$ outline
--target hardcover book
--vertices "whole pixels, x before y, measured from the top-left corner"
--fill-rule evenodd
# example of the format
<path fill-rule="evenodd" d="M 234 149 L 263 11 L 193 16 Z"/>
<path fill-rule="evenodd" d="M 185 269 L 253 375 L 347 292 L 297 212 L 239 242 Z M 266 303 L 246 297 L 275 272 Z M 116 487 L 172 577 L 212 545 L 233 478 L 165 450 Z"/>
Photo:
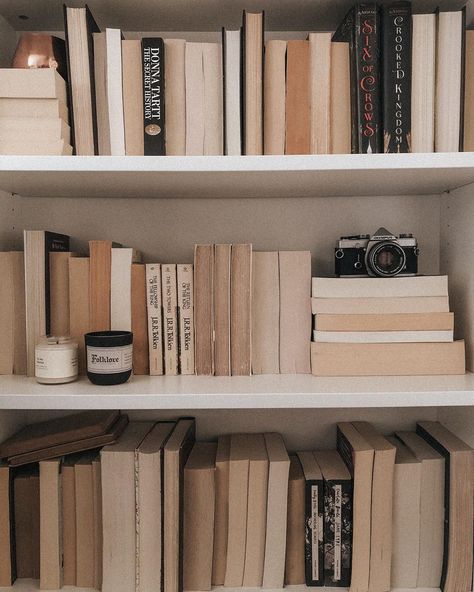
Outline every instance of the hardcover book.
<path fill-rule="evenodd" d="M 223 586 L 226 572 L 227 545 L 228 529 L 229 518 L 228 514 L 229 504 L 229 485 L 230 451 L 231 439 L 230 435 L 223 435 L 218 437 L 218 443 L 216 455 L 215 488 L 215 495 L 216 499 L 214 523 L 214 543 L 213 558 L 212 581 L 212 586 Z"/>
<path fill-rule="evenodd" d="M 304 503 L 305 499 L 305 480 L 303 471 L 299 460 L 296 455 L 290 455 L 290 463 L 288 489 L 288 500 L 286 542 L 285 573 L 285 585 L 298 585 L 305 584 L 305 507 Z"/>
<path fill-rule="evenodd" d="M 142 38 L 143 89 L 144 111 L 143 131 L 144 133 L 144 155 L 166 155 L 165 142 L 165 101 L 164 82 L 165 78 L 164 43 L 162 38 L 155 37 L 153 38 Z"/>
<path fill-rule="evenodd" d="M 40 575 L 40 490 L 38 465 L 29 465 L 15 475 L 13 483 L 13 491 L 14 509 L 13 513 L 16 569 L 18 578 L 28 578 L 39 579 Z"/>
<path fill-rule="evenodd" d="M 16 578 L 16 567 L 14 557 L 14 540 L 13 535 L 14 531 L 13 512 L 13 498 L 12 475 L 9 467 L 5 463 L 0 463 L 0 539 L 2 543 L 0 547 L 0 587 L 10 587 Z"/>

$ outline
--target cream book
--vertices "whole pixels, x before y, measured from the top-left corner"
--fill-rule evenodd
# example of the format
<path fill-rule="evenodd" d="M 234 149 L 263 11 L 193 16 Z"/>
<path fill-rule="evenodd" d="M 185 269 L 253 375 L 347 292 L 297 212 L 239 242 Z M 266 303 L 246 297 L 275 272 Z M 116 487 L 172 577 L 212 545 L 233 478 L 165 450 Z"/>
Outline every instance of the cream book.
<path fill-rule="evenodd" d="M 206 109 L 204 99 L 205 94 L 204 87 L 203 54 L 202 43 L 187 42 L 185 54 L 185 93 L 186 97 L 185 104 L 186 155 L 204 155 L 204 141 L 206 114 Z"/>
<path fill-rule="evenodd" d="M 231 337 L 231 327 L 230 323 L 231 307 L 231 252 L 232 246 L 229 244 L 216 244 L 214 247 L 214 366 L 216 376 L 229 376 L 231 373 L 231 361 L 230 357 Z"/>
<path fill-rule="evenodd" d="M 76 504 L 74 464 L 76 459 L 72 454 L 65 459 L 61 468 L 61 505 L 62 519 L 63 541 L 63 585 L 68 586 L 76 586 Z"/>
<path fill-rule="evenodd" d="M 321 33 L 309 33 L 309 60 L 310 82 L 310 124 L 311 128 L 310 141 L 310 154 L 326 154 L 330 153 L 330 101 L 331 79 L 331 41 L 332 33 L 319 32 Z"/>
<path fill-rule="evenodd" d="M 66 122 L 59 118 L 36 118 L 32 117 L 26 118 L 20 118 L 15 115 L 10 117 L 0 117 L 0 142 L 7 144 L 20 138 L 26 143 L 30 141 L 40 140 L 46 143 L 53 143 L 59 140 L 63 140 L 67 144 L 71 144 L 71 131 L 69 126 Z"/>
<path fill-rule="evenodd" d="M 86 360 L 85 351 L 84 334 L 90 332 L 90 297 L 89 280 L 90 262 L 89 258 L 83 257 L 68 258 L 69 268 L 69 310 L 70 316 L 69 320 L 70 334 L 78 343 L 79 373 L 84 374 L 86 370 Z"/>
<path fill-rule="evenodd" d="M 55 68 L 40 68 L 36 69 L 10 68 L 2 68 L 0 71 L 0 98 L 29 99 L 58 99 L 67 105 L 67 96 L 66 83 Z"/>
<path fill-rule="evenodd" d="M 51 334 L 55 336 L 65 336 L 70 335 L 70 313 L 69 290 L 69 261 L 71 257 L 75 257 L 75 254 L 70 252 L 52 252 L 49 254 L 50 260 L 50 282 L 49 291 L 51 311 L 50 328 Z"/>
<path fill-rule="evenodd" d="M 186 41 L 183 39 L 164 39 L 164 45 L 166 57 L 165 78 L 165 89 L 166 123 L 165 129 L 166 139 L 166 154 L 180 156 L 186 154 L 186 90 L 185 67 Z"/>
<path fill-rule="evenodd" d="M 226 567 L 228 528 L 229 492 L 230 449 L 231 438 L 230 435 L 222 435 L 218 437 L 218 443 L 216 455 L 215 488 L 215 495 L 214 540 L 212 578 L 212 586 L 222 586 L 224 583 Z"/>
<path fill-rule="evenodd" d="M 413 342 L 417 343 L 440 342 L 453 342 L 453 331 L 377 331 L 373 332 L 369 331 L 348 332 L 342 331 L 325 331 L 315 330 L 313 333 L 313 341 L 325 343 L 406 343 Z"/>
<path fill-rule="evenodd" d="M 147 301 L 148 332 L 149 362 L 150 375 L 163 375 L 163 329 L 162 306 L 161 269 L 161 264 L 146 264 L 146 279 Z"/>
<path fill-rule="evenodd" d="M 251 375 L 251 290 L 252 268 L 252 244 L 233 244 L 231 251 L 231 345 L 230 349 L 231 355 L 231 375 L 245 376 Z"/>
<path fill-rule="evenodd" d="M 197 375 L 214 375 L 214 266 L 214 245 L 196 245 L 194 255 L 194 307 L 195 329 L 195 370 Z"/>
<path fill-rule="evenodd" d="M 108 110 L 107 108 L 111 156 L 122 156 L 126 154 L 125 146 L 124 108 L 123 101 L 122 78 L 122 35 L 120 29 L 106 28 L 105 32 L 106 54 L 106 83 Z"/>
<path fill-rule="evenodd" d="M 303 471 L 299 460 L 296 455 L 290 455 L 290 462 L 288 492 L 287 527 L 286 532 L 285 578 L 285 585 L 300 585 L 305 584 L 305 548 L 304 544 L 305 536 L 305 525 L 304 521 L 305 509 L 305 480 Z"/>
<path fill-rule="evenodd" d="M 370 297 L 364 298 L 360 297 L 356 298 L 347 297 L 329 298 L 311 298 L 311 305 L 313 314 L 385 314 L 414 313 L 445 313 L 449 312 L 449 300 L 448 296 L 428 296 L 424 297 Z"/>
<path fill-rule="evenodd" d="M 373 314 L 317 314 L 314 318 L 314 324 L 315 330 L 330 332 L 357 332 L 418 331 L 433 331 L 452 332 L 454 328 L 454 314 L 450 312 L 444 313 L 417 313 Z"/>
<path fill-rule="evenodd" d="M 350 76 L 350 58 L 349 43 L 345 42 L 331 42 L 330 103 L 330 154 L 351 154 L 351 119 Z"/>
<path fill-rule="evenodd" d="M 110 302 L 111 330 L 131 330 L 131 275 L 132 263 L 137 263 L 141 261 L 141 253 L 131 248 L 112 248 L 111 253 L 111 283 Z"/>
<path fill-rule="evenodd" d="M 59 99 L 27 98 L 0 98 L 0 117 L 4 118 L 45 119 L 54 119 L 58 118 L 62 119 L 65 123 L 69 123 L 69 111 L 66 103 Z"/>
<path fill-rule="evenodd" d="M 286 56 L 287 42 L 282 40 L 267 40 L 265 47 L 264 90 L 265 101 L 264 102 L 264 155 L 281 155 L 285 154 L 285 141 L 286 125 L 285 102 L 285 93 L 281 90 L 286 87 Z"/>
<path fill-rule="evenodd" d="M 193 264 L 177 264 L 177 288 L 178 306 L 179 328 L 179 364 L 180 374 L 187 375 L 192 375 L 195 371 L 194 348 L 194 298 L 193 275 Z"/>
<path fill-rule="evenodd" d="M 92 461 L 94 453 L 86 453 L 74 463 L 75 491 L 76 521 L 76 586 L 81 587 L 94 587 L 96 582 L 95 575 L 95 563 L 96 551 L 95 546 L 94 504 L 94 491 Z"/>
<path fill-rule="evenodd" d="M 204 85 L 204 115 L 205 119 L 203 153 L 205 155 L 223 155 L 224 146 L 223 127 L 223 110 L 222 55 L 221 46 L 216 43 L 202 43 L 202 50 Z"/>
<path fill-rule="evenodd" d="M 439 297 L 448 295 L 448 278 L 445 274 L 437 276 L 420 276 L 385 278 L 373 278 L 369 277 L 363 278 L 332 278 L 312 277 L 312 297 L 317 298 L 377 298 L 424 297 Z"/>
<path fill-rule="evenodd" d="M 144 119 L 143 106 L 143 92 L 142 69 L 141 44 L 140 40 L 122 40 L 122 60 L 123 104 L 123 113 L 125 148 L 126 155 L 130 155 L 139 156 L 144 154 L 144 144 L 143 123 Z M 166 116 L 169 117 L 168 111 Z"/>
<path fill-rule="evenodd" d="M 40 475 L 39 481 L 40 489 L 40 590 L 56 590 L 61 588 L 63 583 L 63 574 L 61 518 L 60 481 L 61 459 L 44 460 L 39 463 Z"/>
<path fill-rule="evenodd" d="M 52 142 L 44 142 L 37 139 L 31 140 L 27 142 L 23 139 L 12 139 L 0 145 L 0 155 L 29 155 L 52 156 L 68 156 L 72 155 L 72 146 L 63 140 L 59 140 Z"/>
<path fill-rule="evenodd" d="M 243 86 L 242 90 L 243 102 L 243 123 L 244 155 L 263 155 L 263 65 L 264 43 L 264 13 L 251 13 L 244 11 L 243 18 L 243 71 Z"/>
<path fill-rule="evenodd" d="M 223 50 L 224 70 L 225 74 L 224 79 L 224 93 L 225 115 L 224 123 L 225 127 L 225 155 L 241 155 L 241 34 L 240 30 L 236 30 L 230 31 L 223 28 Z"/>
<path fill-rule="evenodd" d="M 162 276 L 162 291 L 163 313 L 164 349 L 164 373 L 167 375 L 178 375 L 178 328 L 177 307 L 178 303 L 177 298 L 176 269 L 176 264 L 163 264 L 161 268 Z"/>

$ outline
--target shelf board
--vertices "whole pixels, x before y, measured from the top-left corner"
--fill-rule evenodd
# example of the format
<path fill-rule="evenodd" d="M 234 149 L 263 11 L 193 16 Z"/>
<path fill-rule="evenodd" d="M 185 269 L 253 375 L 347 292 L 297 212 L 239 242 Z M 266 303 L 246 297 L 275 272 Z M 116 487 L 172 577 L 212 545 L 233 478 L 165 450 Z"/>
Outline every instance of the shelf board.
<path fill-rule="evenodd" d="M 405 195 L 426 195 L 442 193 L 474 182 L 474 153 L 436 153 L 432 154 L 398 154 L 348 155 L 208 157 L 92 157 L 0 156 L 0 189 L 26 197 L 122 197 L 190 198 L 295 197 Z"/>
<path fill-rule="evenodd" d="M 222 409 L 358 408 L 464 406 L 474 405 L 474 374 L 470 373 L 462 376 L 331 378 L 317 378 L 310 375 L 274 375 L 243 377 L 210 377 L 196 376 L 160 377 L 136 376 L 123 386 L 103 387 L 93 385 L 84 377 L 73 383 L 62 385 L 40 385 L 34 379 L 21 376 L 0 376 L 0 409 L 171 409 L 175 410 Z"/>

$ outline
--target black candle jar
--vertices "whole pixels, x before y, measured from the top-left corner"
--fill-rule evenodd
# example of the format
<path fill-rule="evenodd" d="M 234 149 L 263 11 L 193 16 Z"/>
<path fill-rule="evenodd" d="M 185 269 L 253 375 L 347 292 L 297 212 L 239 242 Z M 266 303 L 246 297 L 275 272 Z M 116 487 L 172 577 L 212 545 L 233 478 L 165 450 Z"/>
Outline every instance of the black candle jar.
<path fill-rule="evenodd" d="M 87 364 L 87 375 L 89 379 L 93 384 L 102 385 L 116 385 L 124 383 L 130 378 L 132 371 L 133 345 L 133 336 L 132 332 L 126 331 L 102 331 L 100 332 L 93 332 L 85 334 L 85 341 Z"/>

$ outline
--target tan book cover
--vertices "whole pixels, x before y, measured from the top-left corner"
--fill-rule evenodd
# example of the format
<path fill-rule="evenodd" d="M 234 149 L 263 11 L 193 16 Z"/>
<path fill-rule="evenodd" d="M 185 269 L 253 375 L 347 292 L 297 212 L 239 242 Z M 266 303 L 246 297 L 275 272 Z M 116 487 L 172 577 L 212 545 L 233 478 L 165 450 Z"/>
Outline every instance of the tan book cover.
<path fill-rule="evenodd" d="M 165 39 L 164 44 L 166 57 L 165 80 L 166 129 L 165 127 L 166 141 L 166 154 L 180 156 L 186 154 L 186 90 L 185 67 L 186 40 L 182 39 Z"/>
<path fill-rule="evenodd" d="M 454 327 L 454 314 L 449 312 L 444 313 L 414 313 L 374 314 L 316 314 L 314 323 L 316 330 L 340 332 L 343 331 L 353 332 L 400 331 L 453 331 Z"/>
<path fill-rule="evenodd" d="M 464 77 L 464 126 L 463 147 L 464 151 L 469 152 L 474 151 L 474 30 L 465 30 Z"/>
<path fill-rule="evenodd" d="M 282 40 L 267 40 L 265 47 L 264 90 L 264 155 L 285 155 L 286 114 L 285 116 L 285 99 L 286 93 L 282 90 L 286 88 L 286 54 L 287 42 Z"/>
<path fill-rule="evenodd" d="M 183 589 L 191 591 L 204 591 L 211 590 L 213 551 L 214 521 L 216 456 L 217 443 L 209 443 L 199 442 L 194 445 L 184 469 L 184 475 L 183 552 Z"/>
<path fill-rule="evenodd" d="M 278 320 L 280 315 L 279 256 L 278 252 L 252 252 L 252 259 L 252 374 L 276 374 L 280 373 L 279 362 L 280 329 Z"/>
<path fill-rule="evenodd" d="M 141 44 L 140 40 L 122 40 L 122 72 L 123 94 L 124 125 L 125 135 L 125 147 L 127 155 L 139 156 L 144 154 L 143 119 L 143 92 L 142 65 Z"/>
<path fill-rule="evenodd" d="M 202 43 L 202 50 L 204 83 L 204 114 L 205 118 L 204 139 L 204 155 L 223 155 L 224 146 L 223 129 L 223 94 L 222 71 L 222 52 L 221 45 L 216 43 Z"/>
<path fill-rule="evenodd" d="M 435 275 L 431 276 L 420 276 L 385 278 L 381 277 L 374 278 L 364 277 L 312 277 L 312 297 L 323 298 L 366 298 L 385 297 L 389 298 L 412 297 L 448 297 L 448 277 L 444 275 Z"/>
<path fill-rule="evenodd" d="M 113 247 L 111 251 L 111 283 L 110 304 L 111 330 L 126 331 L 131 331 L 131 271 L 132 263 L 141 263 L 141 252 L 131 248 L 115 248 Z"/>
<path fill-rule="evenodd" d="M 101 590 L 102 584 L 103 545 L 102 501 L 101 476 L 101 469 L 100 456 L 95 456 L 92 461 L 92 474 L 93 496 L 93 521 L 94 543 L 94 586 L 97 590 Z"/>
<path fill-rule="evenodd" d="M 8 252 L 0 253 L 0 273 L 3 280 L 0 284 L 0 374 L 5 375 L 13 374 L 14 358 L 14 300 L 12 276 L 12 269 L 10 255 Z"/>
<path fill-rule="evenodd" d="M 163 316 L 164 338 L 164 373 L 167 375 L 178 375 L 178 342 L 179 338 L 178 333 L 178 306 L 176 264 L 164 264 L 161 266 L 162 276 L 162 294 Z"/>
<path fill-rule="evenodd" d="M 330 95 L 330 120 L 329 124 L 330 132 L 330 154 L 351 154 L 351 121 L 350 56 L 349 43 L 345 42 L 331 42 L 331 49 Z"/>
<path fill-rule="evenodd" d="M 179 339 L 179 364 L 180 374 L 187 375 L 193 375 L 195 372 L 194 347 L 194 277 L 192 264 L 177 264 L 177 295 L 178 299 Z"/>
<path fill-rule="evenodd" d="M 112 242 L 104 240 L 89 240 L 90 262 L 90 331 L 105 331 L 110 330 L 110 304 L 111 282 L 111 256 Z"/>
<path fill-rule="evenodd" d="M 107 58 L 106 39 L 106 32 L 95 32 L 93 35 L 94 57 L 94 71 L 95 93 L 96 109 L 98 144 L 99 155 L 111 155 L 111 150 L 109 120 L 107 93 L 107 83 L 106 62 Z"/>
<path fill-rule="evenodd" d="M 51 334 L 55 336 L 68 336 L 70 333 L 70 314 L 69 291 L 69 259 L 76 254 L 69 252 L 49 252 L 50 264 L 50 292 L 51 314 Z"/>
<path fill-rule="evenodd" d="M 75 484 L 75 472 L 73 463 L 66 459 L 61 470 L 61 488 L 62 510 L 63 553 L 63 584 L 69 586 L 76 586 L 76 517 Z"/>
<path fill-rule="evenodd" d="M 204 150 L 205 119 L 204 86 L 203 59 L 202 43 L 195 43 L 187 42 L 185 53 L 185 91 L 186 95 L 185 104 L 186 155 L 204 155 Z"/>
<path fill-rule="evenodd" d="M 0 587 L 8 587 L 12 586 L 15 576 L 12 561 L 13 554 L 12 544 L 14 541 L 12 537 L 13 527 L 11 512 L 13 506 L 10 470 L 8 466 L 2 464 L 0 467 L 0 563 Z"/>
<path fill-rule="evenodd" d="M 349 297 L 331 298 L 311 298 L 311 305 L 313 314 L 395 314 L 430 313 L 449 312 L 449 300 L 447 296 L 436 296 L 434 297 L 372 297 L 364 298 L 360 297 L 356 298 Z"/>
<path fill-rule="evenodd" d="M 84 335 L 90 331 L 90 287 L 89 282 L 90 266 L 90 262 L 89 258 L 71 258 L 68 260 L 69 266 L 69 301 L 70 305 L 69 312 L 70 316 L 69 318 L 70 334 L 72 338 L 78 342 L 79 373 L 84 374 L 86 370 L 86 361 Z"/>
<path fill-rule="evenodd" d="M 287 527 L 286 536 L 285 578 L 284 585 L 305 585 L 305 480 L 303 471 L 300 463 L 296 455 L 290 455 L 290 462 L 288 492 Z"/>
<path fill-rule="evenodd" d="M 40 492 L 39 475 L 36 469 L 29 468 L 15 477 L 13 486 L 14 496 L 15 550 L 17 578 L 27 578 L 40 579 Z"/>
<path fill-rule="evenodd" d="M 40 475 L 39 479 L 40 493 L 40 590 L 57 590 L 61 588 L 63 583 L 62 529 L 60 484 L 61 458 L 39 462 Z"/>
<path fill-rule="evenodd" d="M 161 264 L 146 264 L 146 287 L 147 299 L 148 333 L 149 363 L 150 375 L 162 375 L 164 371 L 163 366 L 163 329 L 162 306 L 161 269 Z"/>
<path fill-rule="evenodd" d="M 310 291 L 311 287 L 311 253 L 307 251 L 279 251 L 280 284 L 280 373 L 289 374 L 310 373 L 311 309 Z"/>
<path fill-rule="evenodd" d="M 79 587 L 92 587 L 95 585 L 94 571 L 95 566 L 94 545 L 93 498 L 94 498 L 92 467 L 92 459 L 90 454 L 85 454 L 74 464 L 75 484 L 76 518 L 76 585 Z"/>
<path fill-rule="evenodd" d="M 65 123 L 69 123 L 69 111 L 66 103 L 60 100 L 56 99 L 26 98 L 0 98 L 0 117 L 30 118 L 47 119 L 53 119 L 58 118 L 62 119 Z"/>
<path fill-rule="evenodd" d="M 194 255 L 194 306 L 195 328 L 195 369 L 197 375 L 214 375 L 214 245 L 196 245 Z"/>
<path fill-rule="evenodd" d="M 31 99 L 58 99 L 66 103 L 67 101 L 66 81 L 59 74 L 56 69 L 42 68 L 34 69 L 12 68 L 2 68 L 0 71 L 0 98 Z"/>
<path fill-rule="evenodd" d="M 25 279 L 24 254 L 21 252 L 10 252 L 10 258 L 12 274 L 14 300 L 13 304 L 14 308 L 13 329 L 13 370 L 14 374 L 26 374 L 27 365 L 26 354 L 26 325 L 25 290 Z"/>
<path fill-rule="evenodd" d="M 257 13 L 244 12 L 243 20 L 244 40 L 244 67 L 243 107 L 244 119 L 243 123 L 244 131 L 244 155 L 263 155 L 263 68 L 264 40 L 264 21 L 263 12 Z"/>
<path fill-rule="evenodd" d="M 290 40 L 287 45 L 287 67 L 286 90 L 286 154 L 309 154 L 311 147 L 311 128 L 310 99 L 309 42 L 301 40 Z"/>
<path fill-rule="evenodd" d="M 330 154 L 330 102 L 331 80 L 331 41 L 332 33 L 320 32 L 309 34 L 309 74 L 310 132 L 310 154 Z"/>
<path fill-rule="evenodd" d="M 228 528 L 229 494 L 230 447 L 230 435 L 223 435 L 218 437 L 218 443 L 216 455 L 215 490 L 214 544 L 213 555 L 212 586 L 223 586 L 225 578 L 227 550 Z"/>
<path fill-rule="evenodd" d="M 146 276 L 144 264 L 132 264 L 131 269 L 131 323 L 133 335 L 133 371 L 135 375 L 149 375 L 148 329 L 148 322 L 146 298 Z"/>
<path fill-rule="evenodd" d="M 215 337 L 214 348 L 214 363 L 216 376 L 229 376 L 231 372 L 230 349 L 231 345 L 230 326 L 231 302 L 231 244 L 216 244 L 214 247 L 214 333 Z"/>
<path fill-rule="evenodd" d="M 251 375 L 251 288 L 252 266 L 252 244 L 233 244 L 231 252 L 231 369 L 232 375 Z"/>

